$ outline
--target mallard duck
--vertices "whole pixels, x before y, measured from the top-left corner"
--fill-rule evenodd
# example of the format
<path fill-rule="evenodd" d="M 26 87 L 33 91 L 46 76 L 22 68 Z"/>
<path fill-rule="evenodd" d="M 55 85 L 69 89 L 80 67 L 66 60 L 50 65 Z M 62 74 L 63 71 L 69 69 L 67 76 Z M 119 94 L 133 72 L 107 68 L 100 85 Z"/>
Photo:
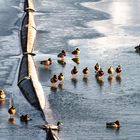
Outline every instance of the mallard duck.
<path fill-rule="evenodd" d="M 50 58 L 48 58 L 48 64 L 51 65 L 52 63 L 52 59 Z"/>
<path fill-rule="evenodd" d="M 108 74 L 113 74 L 114 73 L 114 69 L 111 65 L 110 68 L 108 70 Z"/>
<path fill-rule="evenodd" d="M 13 106 L 12 105 L 10 109 L 9 107 L 8 113 L 11 115 L 15 115 L 16 113 L 16 108 Z"/>
<path fill-rule="evenodd" d="M 117 119 L 115 122 L 112 122 L 106 123 L 106 127 L 109 128 L 120 128 L 120 123 Z"/>
<path fill-rule="evenodd" d="M 101 69 L 97 72 L 96 77 L 99 77 L 97 78 L 104 76 L 104 73 L 102 69 L 100 68 Z"/>
<path fill-rule="evenodd" d="M 58 58 L 63 59 L 66 57 L 66 53 L 63 49 L 57 56 Z"/>
<path fill-rule="evenodd" d="M 120 74 L 122 71 L 122 69 L 120 65 L 118 65 L 118 66 L 115 71 L 116 71 L 117 74 Z"/>
<path fill-rule="evenodd" d="M 58 80 L 57 76 L 55 75 L 51 78 L 50 82 L 51 80 L 51 83 L 56 83 Z"/>
<path fill-rule="evenodd" d="M 57 124 L 55 125 L 51 124 L 47 124 L 42 126 L 44 128 L 42 129 L 46 129 L 44 130 L 51 128 L 49 129 L 59 131 L 62 127 L 63 124 L 61 122 L 57 122 Z"/>
<path fill-rule="evenodd" d="M 96 71 L 99 71 L 100 69 L 100 67 L 98 63 L 96 63 L 96 65 L 94 67 Z"/>
<path fill-rule="evenodd" d="M 82 70 L 84 71 L 82 71 L 84 75 L 84 78 L 87 78 L 89 73 L 89 71 L 87 67 L 84 69 Z"/>
<path fill-rule="evenodd" d="M 89 71 L 87 67 L 85 69 L 84 68 L 82 72 L 84 73 L 82 74 L 89 74 Z"/>
<path fill-rule="evenodd" d="M 80 59 L 77 57 L 71 59 L 77 64 L 80 64 Z"/>
<path fill-rule="evenodd" d="M 21 115 L 20 118 L 21 121 L 26 122 L 32 120 L 29 116 L 28 114 L 24 114 L 26 115 Z"/>
<path fill-rule="evenodd" d="M 0 89 L 0 100 L 4 100 L 6 98 L 6 94 L 5 94 L 4 90 Z"/>
<path fill-rule="evenodd" d="M 52 59 L 50 58 L 48 58 L 48 60 L 41 61 L 40 64 L 42 64 L 46 67 L 44 68 L 49 68 L 50 65 L 52 65 Z"/>
<path fill-rule="evenodd" d="M 47 65 L 51 65 L 52 63 L 52 59 L 50 58 L 46 59 L 48 60 L 44 60 L 40 62 L 40 64 Z"/>
<path fill-rule="evenodd" d="M 63 50 L 61 52 L 66 58 L 66 52 Z"/>
<path fill-rule="evenodd" d="M 78 72 L 77 68 L 76 67 L 75 65 L 74 67 L 71 71 L 72 76 L 73 74 L 77 74 Z"/>
<path fill-rule="evenodd" d="M 80 54 L 80 50 L 81 49 L 77 48 L 73 51 L 72 50 L 72 54 L 78 56 Z"/>
<path fill-rule="evenodd" d="M 58 77 L 59 82 L 60 81 L 64 81 L 64 76 L 61 72 L 59 76 Z"/>

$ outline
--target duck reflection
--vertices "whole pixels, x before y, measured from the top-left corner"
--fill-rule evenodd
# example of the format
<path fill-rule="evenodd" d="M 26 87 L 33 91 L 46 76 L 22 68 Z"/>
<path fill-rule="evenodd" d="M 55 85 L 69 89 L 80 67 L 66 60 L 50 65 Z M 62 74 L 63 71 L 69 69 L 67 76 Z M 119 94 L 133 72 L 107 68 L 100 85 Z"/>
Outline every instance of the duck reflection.
<path fill-rule="evenodd" d="M 65 67 L 66 63 L 64 60 L 57 60 L 58 64 L 59 64 L 64 67 Z"/>
<path fill-rule="evenodd" d="M 4 106 L 6 104 L 6 100 L 1 100 L 0 98 L 0 107 Z"/>
<path fill-rule="evenodd" d="M 117 75 L 116 78 L 117 83 L 121 84 L 122 79 L 120 75 Z"/>
<path fill-rule="evenodd" d="M 108 76 L 108 81 L 110 85 L 113 83 L 114 79 L 115 78 L 111 75 Z"/>
<path fill-rule="evenodd" d="M 101 88 L 104 84 L 104 82 L 100 77 L 96 77 L 95 75 L 96 81 Z"/>
<path fill-rule="evenodd" d="M 10 117 L 8 120 L 9 123 L 13 125 L 17 124 L 16 123 L 16 118 L 14 117 Z"/>
<path fill-rule="evenodd" d="M 64 89 L 64 83 L 59 83 L 58 86 L 59 89 L 62 90 Z"/>
<path fill-rule="evenodd" d="M 72 61 L 76 63 L 76 64 L 80 64 L 80 58 L 76 57 L 71 59 L 73 60 Z"/>
<path fill-rule="evenodd" d="M 57 92 L 57 87 L 50 87 L 50 90 L 53 92 Z"/>
<path fill-rule="evenodd" d="M 76 89 L 77 85 L 78 80 L 76 78 L 72 78 L 71 81 L 74 87 L 75 87 Z"/>
<path fill-rule="evenodd" d="M 83 77 L 83 81 L 85 84 L 86 86 L 88 83 L 88 78 L 87 77 Z"/>

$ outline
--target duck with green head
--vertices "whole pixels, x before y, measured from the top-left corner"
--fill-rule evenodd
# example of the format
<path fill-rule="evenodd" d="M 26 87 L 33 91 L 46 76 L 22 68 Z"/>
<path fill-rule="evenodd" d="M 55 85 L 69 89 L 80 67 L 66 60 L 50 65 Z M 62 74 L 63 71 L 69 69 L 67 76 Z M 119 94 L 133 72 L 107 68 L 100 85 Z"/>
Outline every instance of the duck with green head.
<path fill-rule="evenodd" d="M 49 124 L 43 125 L 43 129 L 45 130 L 51 128 L 49 129 L 54 130 L 58 131 L 62 128 L 63 124 L 63 122 L 62 124 L 59 120 L 56 125 L 52 124 Z"/>

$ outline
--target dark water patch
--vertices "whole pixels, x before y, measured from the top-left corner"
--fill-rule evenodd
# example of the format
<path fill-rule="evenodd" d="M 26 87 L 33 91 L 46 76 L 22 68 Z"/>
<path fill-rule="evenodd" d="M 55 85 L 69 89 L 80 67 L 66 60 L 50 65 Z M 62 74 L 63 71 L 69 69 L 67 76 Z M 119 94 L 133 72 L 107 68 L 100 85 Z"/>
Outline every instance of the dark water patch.
<path fill-rule="evenodd" d="M 45 140 L 45 132 L 44 132 L 41 130 L 31 127 L 28 128 L 28 126 L 26 127 L 20 127 L 16 126 L 12 128 L 9 128 L 11 129 L 5 128 L 1 129 L 0 134 L 1 135 L 1 139 L 7 139 L 5 140 L 12 139 L 17 140 L 21 139 L 19 140 L 26 140 L 24 139 L 29 140 L 33 139 L 36 140 L 40 139 L 41 140 Z M 41 135 L 40 136 L 40 137 L 37 136 Z"/>
<path fill-rule="evenodd" d="M 117 106 L 121 105 L 123 107 L 136 107 L 137 105 L 137 108 L 140 104 L 140 95 L 138 90 L 137 93 L 133 93 L 121 96 L 117 98 L 116 99 L 116 105 L 119 105 Z"/>
<path fill-rule="evenodd" d="M 97 120 L 101 120 L 106 117 L 105 112 L 105 111 L 98 109 L 103 105 L 99 105 L 99 100 L 94 100 L 91 101 L 84 98 L 77 94 L 65 91 L 60 91 L 62 92 L 59 92 L 52 94 L 49 95 L 49 101 L 52 109 L 55 115 L 56 115 L 55 118 L 65 121 L 65 120 L 69 120 L 69 122 L 75 121 L 75 122 L 84 120 L 85 121 L 91 121 L 95 122 Z M 94 105 L 97 103 L 98 103 L 98 106 Z"/>

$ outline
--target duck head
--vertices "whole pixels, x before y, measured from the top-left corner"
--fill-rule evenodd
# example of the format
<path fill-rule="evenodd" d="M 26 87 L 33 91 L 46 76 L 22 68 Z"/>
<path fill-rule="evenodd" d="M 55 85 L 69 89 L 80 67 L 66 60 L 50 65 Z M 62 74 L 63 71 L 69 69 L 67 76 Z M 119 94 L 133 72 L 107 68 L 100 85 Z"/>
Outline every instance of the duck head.
<path fill-rule="evenodd" d="M 120 123 L 117 119 L 114 123 L 118 125 L 120 128 Z"/>

